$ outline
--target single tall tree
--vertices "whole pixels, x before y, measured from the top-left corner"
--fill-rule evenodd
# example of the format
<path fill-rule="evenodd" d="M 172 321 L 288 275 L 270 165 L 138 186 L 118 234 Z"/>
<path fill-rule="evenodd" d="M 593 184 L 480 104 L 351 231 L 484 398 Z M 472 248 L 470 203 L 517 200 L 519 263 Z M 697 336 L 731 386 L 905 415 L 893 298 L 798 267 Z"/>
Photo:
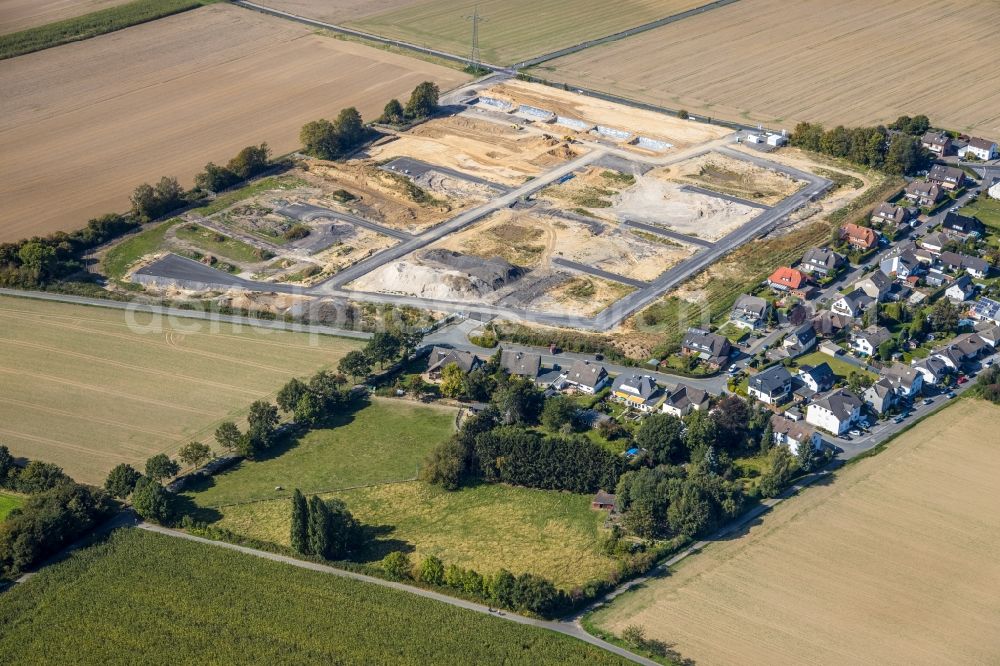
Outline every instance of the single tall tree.
<path fill-rule="evenodd" d="M 314 495 L 308 500 L 308 519 L 307 523 L 308 551 L 311 555 L 327 558 L 330 551 L 330 543 L 329 539 L 331 527 L 331 518 L 329 510 L 323 500 Z"/>
<path fill-rule="evenodd" d="M 169 458 L 166 454 L 162 453 L 151 457 L 146 461 L 145 472 L 147 477 L 155 481 L 160 482 L 175 475 L 180 471 L 179 463 Z"/>
<path fill-rule="evenodd" d="M 106 479 L 104 486 L 110 495 L 119 499 L 124 499 L 133 492 L 138 481 L 142 475 L 130 465 L 123 463 L 113 468 L 109 473 Z"/>
<path fill-rule="evenodd" d="M 295 489 L 292 496 L 291 528 L 290 537 L 291 546 L 296 552 L 307 555 L 310 554 L 309 525 L 309 508 L 306 499 L 299 489 Z"/>

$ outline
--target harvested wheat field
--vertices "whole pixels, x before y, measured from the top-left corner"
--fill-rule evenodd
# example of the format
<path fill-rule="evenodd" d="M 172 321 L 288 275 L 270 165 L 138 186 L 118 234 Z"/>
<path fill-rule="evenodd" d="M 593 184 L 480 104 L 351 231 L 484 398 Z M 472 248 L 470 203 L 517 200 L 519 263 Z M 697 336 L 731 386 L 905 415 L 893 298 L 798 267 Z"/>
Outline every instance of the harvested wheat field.
<path fill-rule="evenodd" d="M 444 90 L 467 78 L 460 72 L 360 45 L 315 35 L 307 27 L 221 3 L 87 40 L 0 62 L 0 155 L 0 193 L 5 203 L 0 221 L 0 241 L 80 227 L 91 217 L 126 208 L 133 187 L 172 174 L 187 186 L 208 161 L 224 163 L 245 145 L 267 141 L 276 155 L 297 149 L 300 125 L 317 117 L 334 117 L 341 107 L 356 105 L 368 119 L 378 114 L 390 97 L 404 97 L 422 80 L 435 80 Z"/>
<path fill-rule="evenodd" d="M 5 297 L 0 297 L 0 440 L 16 455 L 57 463 L 80 482 L 100 483 L 113 466 L 124 461 L 141 469 L 146 458 L 161 451 L 171 454 L 191 440 L 214 444 L 213 433 L 219 423 L 230 418 L 238 421 L 253 400 L 268 399 L 291 377 L 310 375 L 320 368 L 333 367 L 346 352 L 360 347 L 359 341 L 221 324 L 189 319 L 173 319 L 148 314 Z"/>
<path fill-rule="evenodd" d="M 1000 560 L 995 556 L 1000 546 L 1000 497 L 995 490 L 1000 468 L 1000 449 L 995 426 L 1000 419 L 1000 407 L 972 399 L 960 401 L 892 442 L 884 452 L 842 470 L 828 485 L 817 486 L 778 506 L 746 535 L 712 545 L 684 562 L 676 572 L 614 602 L 595 616 L 598 625 L 619 633 L 630 624 L 643 625 L 648 636 L 675 643 L 676 650 L 700 664 L 987 664 L 1000 660 Z"/>
<path fill-rule="evenodd" d="M 405 6 L 354 22 L 353 26 L 377 34 L 459 54 L 466 54 L 469 50 L 470 23 L 467 19 L 476 8 L 485 21 L 478 27 L 482 60 L 496 64 L 510 64 L 573 45 L 577 43 L 611 34 L 684 11 L 703 4 L 703 0 L 628 0 L 616 3 L 612 10 L 604 0 L 465 0 L 459 3 L 452 0 L 428 0 L 423 2 L 397 3 Z M 328 13 L 335 14 L 338 3 Z"/>
<path fill-rule="evenodd" d="M 0 5 L 0 34 L 6 34 L 79 16 L 125 3 L 130 0 L 1 0 Z"/>
<path fill-rule="evenodd" d="M 887 123 L 902 114 L 927 114 L 937 126 L 1000 137 L 1000 71 L 996 66 L 996 26 L 1000 24 L 1000 3 L 990 0 L 847 0 L 837 3 L 815 0 L 790 3 L 779 0 L 745 0 L 624 40 L 586 50 L 546 64 L 541 76 L 709 116 L 791 128 L 798 120 L 849 125 Z"/>
<path fill-rule="evenodd" d="M 731 130 L 717 126 L 684 120 L 658 113 L 635 108 L 543 85 L 513 79 L 483 91 L 482 95 L 508 101 L 516 106 L 523 104 L 544 109 L 561 116 L 584 122 L 588 126 L 601 125 L 654 139 L 668 142 L 678 149 L 720 138 L 730 134 Z M 561 125 L 553 125 L 551 131 L 572 135 L 572 131 Z"/>
<path fill-rule="evenodd" d="M 418 0 L 267 0 L 266 6 L 297 15 L 332 23 L 340 23 L 362 19 L 366 17 L 385 12 L 402 9 L 415 4 Z"/>

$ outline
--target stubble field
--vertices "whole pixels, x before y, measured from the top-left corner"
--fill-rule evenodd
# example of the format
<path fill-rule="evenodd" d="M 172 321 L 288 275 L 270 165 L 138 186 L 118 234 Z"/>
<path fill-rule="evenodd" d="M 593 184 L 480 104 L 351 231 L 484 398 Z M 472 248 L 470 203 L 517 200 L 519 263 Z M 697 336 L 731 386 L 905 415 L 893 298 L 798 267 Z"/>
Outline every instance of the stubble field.
<path fill-rule="evenodd" d="M 223 323 L 215 333 L 208 322 L 170 319 L 134 312 L 135 327 L 130 327 L 128 312 L 0 296 L 0 441 L 16 455 L 57 463 L 79 481 L 99 484 L 112 466 L 125 461 L 141 468 L 146 458 L 158 452 L 172 453 L 193 439 L 214 445 L 213 432 L 221 421 L 240 418 L 253 400 L 270 398 L 290 377 L 307 375 L 336 363 L 346 352 L 361 346 L 358 341 L 244 327 L 241 331 Z"/>
<path fill-rule="evenodd" d="M 927 114 L 936 125 L 995 137 L 1000 134 L 1000 71 L 993 65 L 1000 5 L 990 0 L 848 0 L 836 3 L 813 0 L 791 3 L 778 0 L 744 0 L 661 28 L 547 63 L 538 73 L 542 77 L 603 90 L 697 114 L 745 122 L 759 122 L 791 129 L 798 120 L 848 125 L 885 123 L 902 114 Z"/>
<path fill-rule="evenodd" d="M 245 145 L 266 141 L 276 155 L 297 149 L 299 128 L 312 119 L 335 116 L 342 107 L 355 105 L 367 119 L 375 117 L 392 96 L 404 99 L 419 82 L 432 79 L 444 90 L 468 78 L 461 72 L 357 44 L 315 35 L 305 26 L 221 3 L 76 43 L 0 62 L 0 155 L 0 192 L 5 204 L 0 219 L 0 241 L 82 227 L 89 217 L 126 209 L 133 187 L 172 174 L 187 186 L 208 161 L 224 163 Z"/>
<path fill-rule="evenodd" d="M 620 598 L 593 617 L 598 625 L 619 634 L 631 623 L 645 627 L 647 636 L 675 643 L 677 651 L 699 663 L 836 664 L 995 663 L 1000 653 L 1000 604 L 994 591 L 1000 586 L 1000 530 L 996 521 L 1000 505 L 994 482 L 1000 472 L 1000 456 L 995 431 L 1000 408 L 981 401 L 964 400 L 902 435 L 880 454 L 841 471 L 830 481 L 778 506 L 746 535 L 712 545 L 683 563 L 670 575 Z"/>
<path fill-rule="evenodd" d="M 123 4 L 130 0 L 4 0 L 0 5 L 0 34 L 6 34 L 83 15 L 92 12 Z"/>
<path fill-rule="evenodd" d="M 478 28 L 482 60 L 499 65 L 509 64 L 633 27 L 662 18 L 705 4 L 702 0 L 626 0 L 611 7 L 603 0 L 482 0 L 476 1 L 430 0 L 423 2 L 412 2 L 398 8 L 351 22 L 353 26 L 380 35 L 464 55 L 470 51 L 471 22 L 467 19 L 476 8 L 485 20 Z M 318 7 L 314 11 L 319 15 L 327 13 Z M 320 5 L 317 0 L 300 4 Z M 331 9 L 329 14 L 334 15 L 337 10 Z"/>

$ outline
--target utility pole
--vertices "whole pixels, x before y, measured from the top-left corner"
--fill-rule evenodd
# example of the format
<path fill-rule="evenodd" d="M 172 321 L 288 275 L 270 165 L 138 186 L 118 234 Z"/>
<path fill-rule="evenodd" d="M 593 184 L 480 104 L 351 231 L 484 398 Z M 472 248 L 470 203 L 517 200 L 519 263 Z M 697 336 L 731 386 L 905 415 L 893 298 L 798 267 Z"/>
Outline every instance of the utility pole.
<path fill-rule="evenodd" d="M 478 12 L 478 6 L 476 6 L 473 15 L 464 17 L 472 22 L 472 36 L 469 66 L 473 74 L 478 74 L 481 60 L 479 42 L 479 23 L 489 20 L 484 17 L 480 16 Z"/>

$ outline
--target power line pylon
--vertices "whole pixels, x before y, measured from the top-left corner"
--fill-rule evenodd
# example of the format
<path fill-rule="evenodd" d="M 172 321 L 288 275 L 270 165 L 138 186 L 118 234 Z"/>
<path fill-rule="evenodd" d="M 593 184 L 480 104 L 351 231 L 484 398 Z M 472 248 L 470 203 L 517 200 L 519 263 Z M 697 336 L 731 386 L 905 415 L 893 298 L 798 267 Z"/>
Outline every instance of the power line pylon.
<path fill-rule="evenodd" d="M 473 73 L 478 73 L 481 67 L 481 60 L 479 42 L 479 23 L 489 20 L 478 13 L 478 6 L 476 6 L 473 15 L 464 17 L 472 22 L 472 36 L 469 66 Z"/>

